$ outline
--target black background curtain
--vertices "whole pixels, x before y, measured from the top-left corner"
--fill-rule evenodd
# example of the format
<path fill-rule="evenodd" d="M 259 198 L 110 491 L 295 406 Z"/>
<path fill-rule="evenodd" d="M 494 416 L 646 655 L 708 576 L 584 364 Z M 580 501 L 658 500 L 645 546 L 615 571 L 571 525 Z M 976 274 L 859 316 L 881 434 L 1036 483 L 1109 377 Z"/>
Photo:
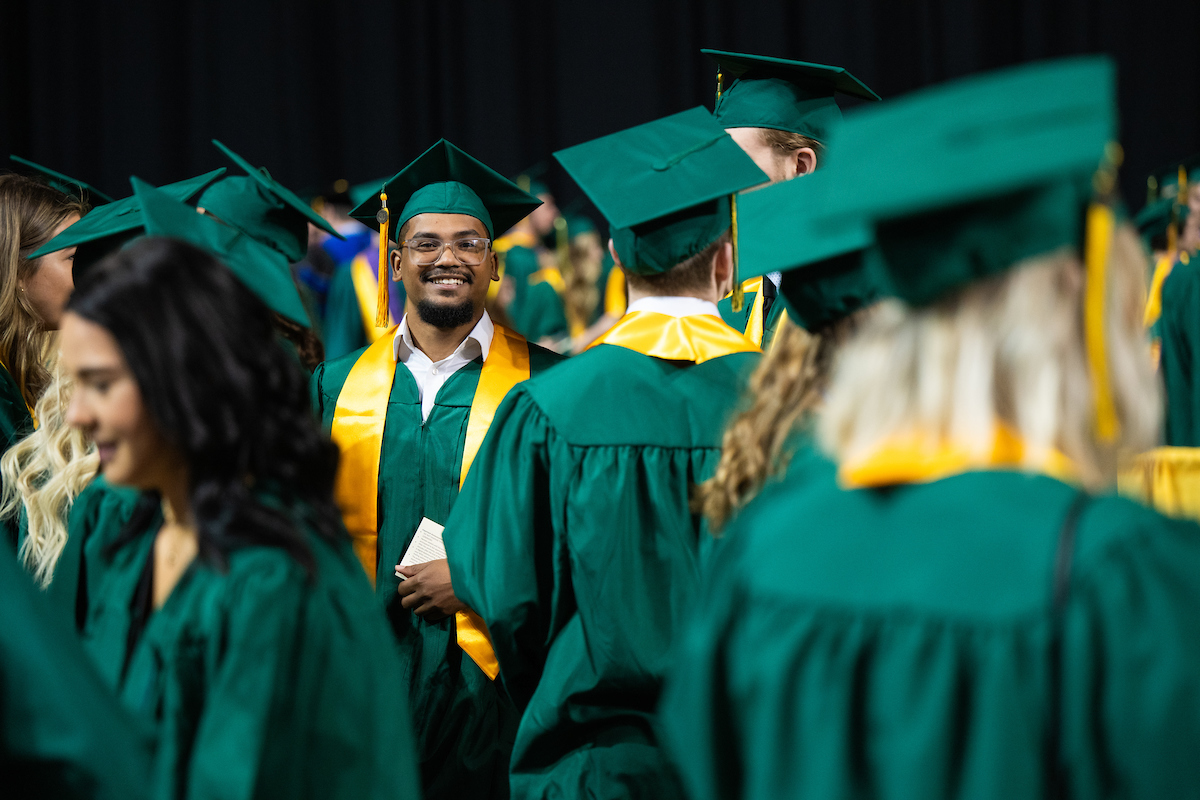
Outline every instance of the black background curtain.
<path fill-rule="evenodd" d="M 712 105 L 716 75 L 701 46 L 844 65 L 886 99 L 947 79 L 1010 64 L 1076 53 L 1109 52 L 1119 64 L 1122 140 L 1127 154 L 1122 189 L 1135 210 L 1144 202 L 1147 172 L 1200 149 L 1200 3 L 1195 0 L 828 0 L 824 2 L 636 0 L 537 2 L 298 2 L 291 0 L 181 0 L 143 4 L 120 0 L 0 0 L 0 152 L 27 156 L 120 196 L 129 195 L 129 174 L 162 184 L 226 164 L 209 140 L 216 137 L 296 190 L 313 191 L 342 177 L 354 183 L 392 174 L 443 135 L 507 175 L 548 161 L 547 178 L 563 203 L 579 193 L 549 156 L 553 150 L 700 104 Z M 896 131 L 899 137 L 920 137 L 921 131 Z"/>

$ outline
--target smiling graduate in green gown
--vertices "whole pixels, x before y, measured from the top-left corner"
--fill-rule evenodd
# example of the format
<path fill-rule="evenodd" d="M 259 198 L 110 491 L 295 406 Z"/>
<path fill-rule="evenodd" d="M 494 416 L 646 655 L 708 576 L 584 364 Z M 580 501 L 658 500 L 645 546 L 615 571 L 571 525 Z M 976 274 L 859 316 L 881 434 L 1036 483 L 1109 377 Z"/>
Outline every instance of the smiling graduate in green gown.
<path fill-rule="evenodd" d="M 871 265 L 891 295 L 843 348 L 817 426 L 821 446 L 837 463 L 836 477 L 791 476 L 766 490 L 732 523 L 681 648 L 661 711 L 666 741 L 693 798 L 1193 796 L 1193 753 L 1200 742 L 1199 635 L 1190 612 L 1200 600 L 1200 530 L 1108 494 L 1118 449 L 1143 447 L 1157 435 L 1157 388 L 1146 353 L 1139 305 L 1146 265 L 1134 231 L 1115 210 L 1115 70 L 1106 58 L 1089 57 L 1029 65 L 926 90 L 848 118 L 831 147 L 831 160 L 846 167 L 824 207 L 830 219 L 859 215 L 875 227 Z M 922 143 L 909 162 L 895 156 L 913 141 Z M 916 140 L 898 141 L 895 130 L 923 131 Z"/>
<path fill-rule="evenodd" d="M 307 376 L 276 340 L 271 310 L 232 271 L 201 249 L 173 239 L 148 237 L 99 262 L 81 279 L 63 322 L 63 365 L 76 386 L 68 419 L 96 441 L 105 479 L 143 492 L 135 514 L 103 549 L 101 584 L 90 603 L 83 639 L 98 668 L 126 707 L 155 731 L 152 795 L 161 798 L 419 797 L 418 779 L 406 698 L 392 678 L 400 667 L 384 619 L 372 599 L 332 498 L 337 456 L 313 420 L 304 389 Z M 149 226 L 179 224 L 181 235 L 248 242 L 242 234 L 145 185 L 137 185 Z"/>
<path fill-rule="evenodd" d="M 373 226 L 382 211 L 387 237 L 400 245 L 390 251 L 390 272 L 406 286 L 404 318 L 371 346 L 322 365 L 313 376 L 314 406 L 342 453 L 338 482 L 338 501 L 362 563 L 391 622 L 403 663 L 392 680 L 411 700 L 426 798 L 507 797 L 507 768 L 517 721 L 517 712 L 495 684 L 496 664 L 481 623 L 453 595 L 444 559 L 425 556 L 401 575 L 396 572 L 424 519 L 442 526 L 457 503 L 459 488 L 501 399 L 512 386 L 561 360 L 491 320 L 483 305 L 491 282 L 499 278 L 490 240 L 538 207 L 539 200 L 443 139 L 383 185 L 388 212 L 378 194 L 358 206 L 351 215 Z M 379 297 L 379 319 L 386 319 L 387 295 Z"/>
<path fill-rule="evenodd" d="M 878 95 L 844 68 L 794 60 L 705 49 L 701 51 L 717 64 L 717 90 L 713 114 L 716 119 L 774 183 L 811 175 L 824 161 L 822 153 L 842 115 L 836 98 L 839 93 L 865 101 L 878 101 Z M 757 271 L 749 258 L 740 262 L 758 273 L 752 277 L 741 276 L 743 298 L 726 297 L 718 304 L 724 320 L 767 350 L 780 321 L 787 317 L 786 303 L 779 297 L 781 277 L 777 270 Z"/>
<path fill-rule="evenodd" d="M 762 173 L 701 107 L 556 153 L 558 159 L 612 224 L 616 259 L 629 276 L 631 302 L 628 313 L 587 351 L 517 387 L 502 405 L 445 529 L 455 593 L 484 619 L 491 634 L 504 687 L 523 712 L 512 759 L 511 784 L 514 798 L 669 798 L 678 796 L 678 785 L 659 748 L 652 717 L 678 619 L 698 591 L 698 566 L 706 530 L 689 508 L 690 492 L 716 464 L 721 431 L 760 353 L 754 343 L 721 321 L 715 304 L 732 281 L 731 194 L 764 181 Z"/>

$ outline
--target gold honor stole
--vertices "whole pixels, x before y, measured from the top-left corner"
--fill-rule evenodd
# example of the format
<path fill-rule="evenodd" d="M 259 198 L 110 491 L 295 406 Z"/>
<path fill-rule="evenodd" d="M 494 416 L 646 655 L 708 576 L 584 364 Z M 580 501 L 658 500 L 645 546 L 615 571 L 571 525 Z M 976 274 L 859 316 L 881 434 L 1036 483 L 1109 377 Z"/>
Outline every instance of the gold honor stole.
<path fill-rule="evenodd" d="M 379 327 L 375 325 L 378 289 L 378 280 L 365 255 L 359 253 L 351 262 L 351 276 L 365 331 L 369 340 L 374 342 L 384 335 L 394 323 L 389 317 L 389 327 Z"/>
<path fill-rule="evenodd" d="M 358 358 L 339 393 L 330 434 L 342 453 L 335 484 L 335 500 L 340 508 L 356 554 L 375 588 L 378 526 L 377 516 L 379 467 L 387 409 L 397 365 L 394 354 L 395 324 Z M 530 377 L 529 349 L 525 338 L 497 324 L 492 342 L 480 373 L 479 381 L 469 413 L 460 473 L 460 489 L 501 401 L 514 386 Z M 456 612 L 457 643 L 492 680 L 496 678 L 499 668 L 484 621 L 471 610 Z"/>
<path fill-rule="evenodd" d="M 961 443 L 916 431 L 891 437 L 862 457 L 844 462 L 838 469 L 839 482 L 846 488 L 873 488 L 900 484 L 932 482 L 974 470 L 1004 469 L 1023 470 L 1047 475 L 1065 482 L 1073 482 L 1076 471 L 1064 454 L 1052 449 L 1035 453 L 1016 432 L 1006 425 L 998 424 L 994 429 L 990 448 L 981 451 Z"/>
<path fill-rule="evenodd" d="M 1134 463 L 1122 469 L 1118 475 L 1118 485 L 1120 493 L 1169 516 L 1188 518 L 1200 521 L 1200 448 L 1190 447 L 1160 447 L 1138 456 Z"/>
<path fill-rule="evenodd" d="M 723 356 L 741 352 L 761 352 L 757 345 L 728 325 L 719 317 L 706 314 L 696 314 L 679 317 L 648 311 L 634 311 L 624 316 L 588 348 L 603 344 L 619 346 L 650 356 L 667 360 L 688 361 L 698 364 Z"/>

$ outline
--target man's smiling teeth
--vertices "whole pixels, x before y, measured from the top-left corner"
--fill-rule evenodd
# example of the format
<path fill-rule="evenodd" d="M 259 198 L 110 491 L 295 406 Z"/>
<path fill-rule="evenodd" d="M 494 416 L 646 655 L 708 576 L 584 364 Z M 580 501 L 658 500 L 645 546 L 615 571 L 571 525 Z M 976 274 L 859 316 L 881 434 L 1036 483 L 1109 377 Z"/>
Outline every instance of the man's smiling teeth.
<path fill-rule="evenodd" d="M 435 278 L 432 282 L 439 285 L 461 285 L 465 283 L 464 279 L 453 277 L 444 277 L 440 278 Z"/>

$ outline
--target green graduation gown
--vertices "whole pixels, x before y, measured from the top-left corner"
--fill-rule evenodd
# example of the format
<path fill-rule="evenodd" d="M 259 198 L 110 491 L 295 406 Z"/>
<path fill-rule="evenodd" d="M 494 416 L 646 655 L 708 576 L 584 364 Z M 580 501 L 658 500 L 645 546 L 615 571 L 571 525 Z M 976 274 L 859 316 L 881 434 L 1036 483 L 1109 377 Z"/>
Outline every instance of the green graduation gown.
<path fill-rule="evenodd" d="M 101 800 L 135 800 L 149 796 L 150 741 L 114 699 L 90 665 L 71 628 L 46 607 L 45 602 L 9 553 L 0 559 L 0 605 L 3 609 L 3 622 L 0 626 L 0 793 L 7 798 L 97 798 Z"/>
<path fill-rule="evenodd" d="M 721 300 L 718 305 L 722 318 L 728 325 L 759 343 L 764 351 L 769 347 L 776 328 L 786 312 L 787 305 L 782 295 L 777 292 L 765 316 L 760 338 L 759 331 L 750 331 L 750 316 L 759 292 L 745 291 L 743 309 L 739 312 L 732 311 L 732 297 L 727 297 Z M 764 275 L 762 280 L 769 280 Z"/>
<path fill-rule="evenodd" d="M 691 489 L 715 470 L 724 426 L 758 357 L 757 352 L 726 355 L 698 363 L 658 359 L 621 346 L 600 344 L 513 390 L 500 407 L 444 533 L 456 595 L 483 618 L 489 627 L 504 687 L 523 712 L 512 759 L 511 782 L 514 798 L 668 798 L 680 796 L 678 784 L 659 748 L 653 715 L 678 622 L 697 594 L 701 548 L 711 537 L 688 505 Z"/>
<path fill-rule="evenodd" d="M 90 597 L 95 597 L 99 589 L 104 561 L 102 551 L 107 544 L 115 540 L 132 515 L 139 496 L 136 490 L 110 485 L 99 475 L 83 489 L 73 503 L 68 518 L 68 535 L 46 594 L 55 613 L 79 630 L 85 625 Z"/>
<path fill-rule="evenodd" d="M 144 593 L 157 524 L 107 556 L 102 586 L 89 611 L 84 641 L 104 677 L 127 707 L 154 727 L 157 745 L 152 783 L 156 798 L 419 798 L 415 758 L 406 699 L 392 677 L 399 667 L 385 621 L 376 608 L 348 538 L 334 543 L 306 534 L 317 565 L 312 577 L 288 554 L 275 547 L 245 546 L 231 553 L 224 573 L 198 559 L 187 569 L 163 605 L 151 613 L 131 648 L 128 640 L 137 618 L 139 587 Z"/>
<path fill-rule="evenodd" d="M 13 376 L 4 366 L 0 364 L 0 456 L 34 429 L 33 420 L 28 407 Z M 10 549 L 15 553 L 21 537 L 21 525 L 19 520 L 14 517 L 3 520 L 2 525 Z"/>
<path fill-rule="evenodd" d="M 1200 258 L 1191 258 L 1188 263 L 1177 261 L 1162 287 L 1162 314 L 1154 326 L 1161 343 L 1160 364 L 1167 396 L 1165 443 L 1169 446 L 1200 447 Z"/>
<path fill-rule="evenodd" d="M 1048 745 L 1054 727 L 1074 797 L 1188 797 L 1200 795 L 1194 776 L 1200 737 L 1200 629 L 1194 622 L 1200 599 L 1200 529 L 1115 497 L 1090 498 L 1078 518 L 1067 599 L 1059 617 L 1051 600 L 1060 535 L 1078 490 L 1046 476 L 980 470 L 924 483 L 847 491 L 809 474 L 768 489 L 733 523 L 704 583 L 711 589 L 693 615 L 660 709 L 664 736 L 692 798 L 1030 798 L 1047 796 Z M 1058 696 L 1062 725 L 1054 726 L 1051 705 Z M 1061 620 L 1061 648 L 1053 647 L 1056 620 Z M 1061 680 L 1054 682 L 1055 653 L 1061 655 Z"/>
<path fill-rule="evenodd" d="M 396 366 L 387 412 L 379 471 L 376 600 L 386 611 L 399 645 L 402 663 L 394 682 L 410 699 L 424 791 L 427 798 L 498 798 L 507 796 L 507 770 L 518 714 L 496 686 L 458 646 L 454 617 L 430 623 L 402 607 L 394 571 L 424 516 L 444 525 L 457 498 L 468 418 L 482 367 L 481 358 L 458 369 L 441 387 L 427 421 L 423 421 L 416 380 L 402 363 Z M 326 431 L 330 430 L 340 391 L 362 350 L 319 366 L 313 377 L 314 406 Z M 529 343 L 531 374 L 535 375 L 562 360 L 560 356 Z"/>

